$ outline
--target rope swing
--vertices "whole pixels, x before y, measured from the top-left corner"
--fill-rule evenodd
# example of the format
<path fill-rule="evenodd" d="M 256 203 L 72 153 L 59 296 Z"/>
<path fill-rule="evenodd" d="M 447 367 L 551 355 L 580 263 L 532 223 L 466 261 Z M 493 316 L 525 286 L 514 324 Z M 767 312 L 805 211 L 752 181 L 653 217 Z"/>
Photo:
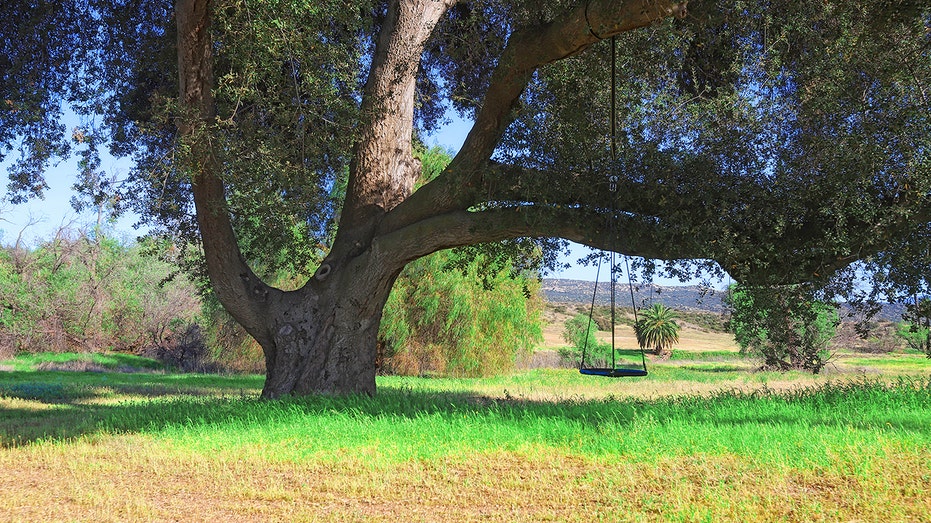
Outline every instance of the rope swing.
<path fill-rule="evenodd" d="M 648 375 L 645 354 L 642 346 L 640 345 L 641 367 L 616 367 L 616 288 L 617 278 L 616 255 L 615 251 L 610 251 L 609 257 L 610 267 L 611 353 L 610 366 L 602 367 L 592 367 L 586 365 L 586 357 L 588 350 L 588 341 L 592 323 L 603 254 L 599 258 L 588 324 L 587 324 L 579 370 L 581 374 L 608 377 L 639 377 Z M 616 38 L 611 36 L 611 77 L 610 100 L 610 144 L 611 166 L 609 172 L 608 182 L 609 190 L 612 194 L 612 218 L 610 222 L 610 232 L 614 237 L 616 222 L 616 197 L 618 178 L 616 171 Z M 637 309 L 630 274 L 628 259 L 626 255 L 624 259 L 628 277 L 628 283 L 635 322 L 635 326 L 638 322 Z"/>

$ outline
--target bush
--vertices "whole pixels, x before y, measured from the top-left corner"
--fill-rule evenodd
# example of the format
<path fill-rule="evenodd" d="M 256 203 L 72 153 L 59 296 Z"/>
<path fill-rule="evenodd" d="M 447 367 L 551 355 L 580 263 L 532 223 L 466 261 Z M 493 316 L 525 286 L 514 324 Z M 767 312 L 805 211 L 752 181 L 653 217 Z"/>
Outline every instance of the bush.
<path fill-rule="evenodd" d="M 830 357 L 826 347 L 834 335 L 839 322 L 836 305 L 812 298 L 803 286 L 752 287 L 736 284 L 731 287 L 724 301 L 732 309 L 729 325 L 742 352 L 760 356 L 764 361 L 763 367 L 782 370 L 797 369 L 819 373 Z"/>
<path fill-rule="evenodd" d="M 896 324 L 895 332 L 898 337 L 905 341 L 909 348 L 920 352 L 931 358 L 931 328 L 916 323 L 906 322 L 901 322 Z"/>
<path fill-rule="evenodd" d="M 183 332 L 198 319 L 200 305 L 193 284 L 182 278 L 165 281 L 174 269 L 169 263 L 144 255 L 142 244 L 125 245 L 112 238 L 75 231 L 62 230 L 51 240 L 43 243 L 34 250 L 7 247 L 0 250 L 0 340 L 8 352 L 83 351 L 115 350 L 133 352 L 165 343 L 176 332 Z"/>
<path fill-rule="evenodd" d="M 484 256 L 479 255 L 466 263 L 450 264 L 451 251 L 443 251 L 415 261 L 407 266 L 397 280 L 384 310 L 380 334 L 380 372 L 410 375 L 487 376 L 512 370 L 520 359 L 529 357 L 533 349 L 542 339 L 541 317 L 542 303 L 539 297 L 539 283 L 531 278 L 511 276 L 508 266 L 490 274 L 481 274 L 485 266 Z"/>
<path fill-rule="evenodd" d="M 587 315 L 579 314 L 566 321 L 563 332 L 563 339 L 571 346 L 559 348 L 559 353 L 566 362 L 578 366 L 582 359 L 584 353 L 585 367 L 608 367 L 612 361 L 611 354 L 611 345 L 607 343 L 598 341 L 595 336 L 595 332 L 599 330 L 597 323 Z"/>
<path fill-rule="evenodd" d="M 909 347 L 922 353 L 931 359 L 931 298 L 920 298 L 916 295 L 911 303 L 907 303 L 906 312 L 903 316 L 904 322 L 897 326 L 897 335 L 906 342 Z"/>

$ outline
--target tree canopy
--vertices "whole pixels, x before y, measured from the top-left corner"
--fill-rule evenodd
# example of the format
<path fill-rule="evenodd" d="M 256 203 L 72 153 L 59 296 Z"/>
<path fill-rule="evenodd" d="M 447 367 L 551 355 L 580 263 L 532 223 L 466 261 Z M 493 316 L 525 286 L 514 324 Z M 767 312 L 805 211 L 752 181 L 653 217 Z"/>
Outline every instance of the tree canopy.
<path fill-rule="evenodd" d="M 516 238 L 565 239 L 632 255 L 675 262 L 673 271 L 724 270 L 746 283 L 834 282 L 834 291 L 855 294 L 854 273 L 876 275 L 876 288 L 927 287 L 931 120 L 931 8 L 910 0 L 869 0 L 857 2 L 642 1 L 533 2 L 528 0 L 315 2 L 234 0 L 157 2 L 74 0 L 35 3 L 16 0 L 5 4 L 0 36 L 5 47 L 0 99 L 0 144 L 21 149 L 9 184 L 15 199 L 43 191 L 42 167 L 70 146 L 86 156 L 79 188 L 95 199 L 118 189 L 104 183 L 94 149 L 106 145 L 117 154 L 134 156 L 137 164 L 119 199 L 171 234 L 202 239 L 207 270 L 224 306 L 264 346 L 269 373 L 268 395 L 315 390 L 373 390 L 365 363 L 343 384 L 348 360 L 373 361 L 375 333 L 387 291 L 405 263 L 440 249 Z M 411 145 L 439 124 L 448 110 L 457 110 L 475 122 L 467 140 L 443 173 L 415 190 L 420 168 Z M 299 291 L 280 292 L 263 282 L 264 271 L 284 269 L 312 276 Z M 610 42 L 616 38 L 616 137 L 609 139 Z M 85 117 L 86 125 L 65 133 L 56 122 L 65 103 Z M 284 356 L 302 371 L 275 373 Z M 364 330 L 364 342 L 340 329 Z M 617 190 L 609 190 L 608 174 L 618 175 Z M 356 345 L 373 345 L 358 357 Z"/>

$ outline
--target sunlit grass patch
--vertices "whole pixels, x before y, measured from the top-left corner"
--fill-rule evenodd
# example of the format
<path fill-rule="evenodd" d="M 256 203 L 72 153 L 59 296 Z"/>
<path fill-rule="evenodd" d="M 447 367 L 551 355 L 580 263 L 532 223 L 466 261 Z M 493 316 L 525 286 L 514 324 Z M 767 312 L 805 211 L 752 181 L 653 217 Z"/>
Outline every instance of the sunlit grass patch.
<path fill-rule="evenodd" d="M 98 427 L 106 433 L 143 432 L 178 441 L 204 452 L 250 453 L 256 447 L 276 449 L 269 459 L 300 460 L 309 449 L 322 456 L 339 456 L 350 449 L 363 455 L 380 455 L 382 460 L 430 459 L 442 455 L 462 455 L 489 450 L 525 451 L 529 448 L 554 448 L 589 456 L 631 456 L 644 461 L 656 455 L 735 453 L 775 464 L 816 461 L 825 442 L 856 447 L 889 438 L 912 445 L 930 441 L 931 413 L 927 383 L 906 381 L 891 385 L 872 383 L 821 386 L 789 393 L 766 390 L 721 392 L 709 398 L 683 397 L 652 400 L 623 399 L 538 401 L 517 399 L 492 399 L 477 395 L 384 388 L 378 397 L 304 398 L 270 403 L 247 398 L 182 398 L 154 401 L 111 411 Z M 297 442 L 301 444 L 276 447 L 276 442 Z"/>
<path fill-rule="evenodd" d="M 47 353 L 36 353 L 22 354 L 0 363 L 14 371 L 43 370 L 120 371 L 124 372 L 135 371 L 166 371 L 165 365 L 156 360 L 129 354 L 115 353 Z"/>
<path fill-rule="evenodd" d="M 892 370 L 898 373 L 908 373 L 912 372 L 923 373 L 931 372 L 931 359 L 922 354 L 896 354 L 869 356 L 859 354 L 854 356 L 847 356 L 839 358 L 839 362 L 847 366 L 868 368 L 870 367 L 879 369 Z"/>
<path fill-rule="evenodd" d="M 931 511 L 931 377 L 813 376 L 801 373 L 764 373 L 726 368 L 734 361 L 686 360 L 650 366 L 650 376 L 636 379 L 591 378 L 570 369 L 540 369 L 487 379 L 378 377 L 378 396 L 314 397 L 260 401 L 261 377 L 157 373 L 19 371 L 0 373 L 0 386 L 43 392 L 0 398 L 0 520 L 194 520 L 435 521 L 439 513 L 444 521 L 577 521 L 660 520 L 664 521 L 917 520 Z"/>
<path fill-rule="evenodd" d="M 703 361 L 742 361 L 750 359 L 746 356 L 738 352 L 730 350 L 686 350 L 674 348 L 669 359 L 672 361 L 679 361 L 683 360 L 690 361 L 698 360 Z"/>

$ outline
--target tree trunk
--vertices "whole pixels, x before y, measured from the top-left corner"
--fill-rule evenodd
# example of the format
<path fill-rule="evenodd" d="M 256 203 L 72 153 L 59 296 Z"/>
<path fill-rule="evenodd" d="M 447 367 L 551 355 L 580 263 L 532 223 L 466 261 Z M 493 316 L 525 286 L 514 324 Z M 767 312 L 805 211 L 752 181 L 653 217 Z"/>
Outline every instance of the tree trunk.
<path fill-rule="evenodd" d="M 272 340 L 263 344 L 267 378 L 262 395 L 267 398 L 314 393 L 339 394 L 362 393 L 371 395 L 375 393 L 376 354 L 377 339 L 383 308 L 399 271 L 386 272 L 381 263 L 370 263 L 371 256 L 363 255 L 340 274 L 321 272 L 300 291 L 283 294 L 269 316 Z"/>

